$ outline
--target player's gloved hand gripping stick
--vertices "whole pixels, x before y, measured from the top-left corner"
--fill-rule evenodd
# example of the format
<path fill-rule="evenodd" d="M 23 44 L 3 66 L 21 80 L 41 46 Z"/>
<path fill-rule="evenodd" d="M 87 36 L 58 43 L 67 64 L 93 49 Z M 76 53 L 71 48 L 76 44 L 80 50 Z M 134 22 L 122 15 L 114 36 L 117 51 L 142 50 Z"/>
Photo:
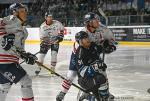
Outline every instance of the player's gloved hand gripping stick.
<path fill-rule="evenodd" d="M 61 78 L 61 79 L 68 80 L 66 78 L 59 74 L 55 72 L 46 66 L 41 63 L 37 61 L 35 61 L 37 65 L 38 65 L 53 73 L 55 75 Z M 80 87 L 73 83 L 72 84 L 73 86 L 83 91 L 84 92 L 88 93 L 89 92 L 84 89 Z M 16 46 L 16 49 L 18 53 L 23 55 L 22 51 L 20 51 Z M 24 57 L 26 57 L 25 55 Z M 13 51 L 14 51 L 14 50 L 13 49 Z"/>

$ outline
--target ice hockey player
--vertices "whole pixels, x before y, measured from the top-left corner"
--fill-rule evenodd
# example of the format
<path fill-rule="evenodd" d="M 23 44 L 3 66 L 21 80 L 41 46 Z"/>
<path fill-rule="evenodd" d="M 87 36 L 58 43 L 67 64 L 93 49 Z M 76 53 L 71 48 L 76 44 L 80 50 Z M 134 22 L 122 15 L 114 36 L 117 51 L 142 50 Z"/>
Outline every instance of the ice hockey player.
<path fill-rule="evenodd" d="M 55 71 L 55 67 L 57 62 L 57 56 L 59 48 L 59 44 L 62 40 L 63 42 L 64 34 L 64 27 L 61 22 L 57 21 L 58 20 L 53 20 L 52 13 L 49 11 L 45 13 L 45 22 L 42 23 L 40 27 L 40 37 L 41 41 L 40 48 L 40 52 L 38 61 L 42 63 L 44 62 L 44 59 L 49 49 L 51 49 L 51 68 L 54 72 Z M 36 72 L 35 70 L 36 75 L 38 75 L 41 69 L 41 67 L 39 66 L 37 67 L 39 68 Z"/>
<path fill-rule="evenodd" d="M 11 5 L 9 9 L 10 11 L 10 15 L 6 17 L 0 19 L 0 101 L 5 101 L 7 94 L 12 85 L 12 84 L 20 82 L 22 95 L 22 101 L 34 101 L 34 97 L 32 87 L 32 81 L 29 77 L 25 70 L 19 65 L 19 59 L 20 57 L 25 60 L 27 64 L 31 64 L 31 65 L 35 64 L 35 62 L 37 58 L 36 56 L 28 52 L 25 52 L 24 47 L 25 41 L 27 37 L 27 31 L 24 25 L 27 19 L 27 7 L 24 5 L 20 3 L 15 3 Z M 21 55 L 20 53 L 21 51 Z"/>
<path fill-rule="evenodd" d="M 74 62 L 75 62 L 78 76 L 78 82 L 81 87 L 88 91 L 93 93 L 97 100 L 98 101 L 107 101 L 107 100 L 109 96 L 109 90 L 108 86 L 107 79 L 105 72 L 107 67 L 106 65 L 101 58 L 100 55 L 101 54 L 103 50 L 102 47 L 99 46 L 93 42 L 90 42 L 89 38 L 87 33 L 83 31 L 80 31 L 76 37 L 78 37 L 75 39 L 78 39 L 78 43 L 80 43 L 78 48 L 75 54 L 75 58 L 76 58 Z M 108 41 L 105 41 L 105 45 L 107 44 L 106 42 Z M 80 100 L 78 101 L 81 101 L 81 97 Z M 83 101 L 83 98 L 82 99 Z"/>
<path fill-rule="evenodd" d="M 97 14 L 90 12 L 89 13 L 85 15 L 84 20 L 85 25 L 86 25 L 84 29 L 82 31 L 86 32 L 88 35 L 90 42 L 92 42 L 99 46 L 100 47 L 104 48 L 104 45 L 103 44 L 105 40 L 108 40 L 107 44 L 108 43 L 107 47 L 105 47 L 105 53 L 109 54 L 110 53 L 111 53 L 116 50 L 116 48 L 114 44 L 115 40 L 111 31 L 106 27 L 102 25 L 101 24 L 99 20 L 99 16 Z M 61 92 L 57 95 L 56 100 L 58 101 L 62 101 L 62 98 L 63 100 L 66 93 L 67 93 L 71 86 L 71 84 L 74 79 L 77 75 L 77 71 L 75 61 L 74 63 L 75 55 L 75 49 L 76 51 L 75 47 L 72 53 L 69 67 L 69 70 L 67 74 L 67 80 L 64 80 L 62 84 L 62 88 Z M 109 93 L 109 99 L 114 98 L 114 96 Z M 78 36 L 78 33 L 75 35 Z M 79 40 L 77 39 L 76 39 L 77 41 Z M 80 41 L 79 44 L 80 46 Z"/>

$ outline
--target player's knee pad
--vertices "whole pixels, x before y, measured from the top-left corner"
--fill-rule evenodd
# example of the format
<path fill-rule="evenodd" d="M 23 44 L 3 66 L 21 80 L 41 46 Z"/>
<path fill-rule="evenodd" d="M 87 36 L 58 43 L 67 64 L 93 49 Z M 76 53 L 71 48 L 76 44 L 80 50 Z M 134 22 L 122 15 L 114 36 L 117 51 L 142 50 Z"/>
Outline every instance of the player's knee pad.
<path fill-rule="evenodd" d="M 10 83 L 6 83 L 4 84 L 0 84 L 0 96 L 6 95 L 8 92 L 12 84 Z"/>
<path fill-rule="evenodd" d="M 32 84 L 32 80 L 28 77 L 30 76 L 26 75 L 21 79 L 20 83 L 21 85 L 21 90 L 23 98 L 32 98 L 33 97 Z"/>

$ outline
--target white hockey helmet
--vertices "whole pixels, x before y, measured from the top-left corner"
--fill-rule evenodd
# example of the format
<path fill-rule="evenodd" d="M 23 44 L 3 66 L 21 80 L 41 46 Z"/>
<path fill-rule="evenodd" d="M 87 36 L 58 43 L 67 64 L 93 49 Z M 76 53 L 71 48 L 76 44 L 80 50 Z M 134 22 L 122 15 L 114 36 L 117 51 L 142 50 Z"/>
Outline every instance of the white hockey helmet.
<path fill-rule="evenodd" d="M 45 13 L 45 18 L 48 18 L 46 17 L 51 16 L 52 18 L 53 14 L 49 11 Z"/>
<path fill-rule="evenodd" d="M 12 14 L 15 12 L 18 12 L 19 8 L 25 8 L 28 13 L 28 9 L 27 6 L 20 3 L 15 3 L 11 5 L 10 5 L 9 9 L 9 13 Z"/>
<path fill-rule="evenodd" d="M 86 24 L 90 22 L 95 19 L 101 20 L 100 19 L 100 17 L 96 14 L 92 12 L 87 13 L 84 17 L 84 23 Z"/>

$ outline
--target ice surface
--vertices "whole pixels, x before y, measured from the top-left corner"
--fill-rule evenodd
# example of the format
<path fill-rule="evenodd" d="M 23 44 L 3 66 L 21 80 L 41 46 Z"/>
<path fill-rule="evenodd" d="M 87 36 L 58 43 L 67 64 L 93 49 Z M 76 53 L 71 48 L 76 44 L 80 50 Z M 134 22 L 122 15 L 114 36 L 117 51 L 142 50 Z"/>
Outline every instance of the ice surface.
<path fill-rule="evenodd" d="M 116 101 L 150 101 L 150 94 L 147 93 L 147 90 L 150 86 L 150 49 L 149 47 L 119 46 L 117 51 L 111 54 L 107 55 L 106 56 L 105 60 L 108 66 L 108 67 L 107 71 L 109 80 L 110 88 L 110 92 L 116 96 Z M 25 64 L 22 64 L 23 68 L 25 68 L 30 76 L 32 77 L 33 81 L 33 89 L 35 97 L 35 101 L 56 101 L 55 98 L 58 93 L 61 89 L 61 84 L 62 80 L 60 78 L 56 77 L 50 77 L 48 71 L 42 69 L 41 76 L 38 77 L 34 76 L 34 72 L 36 69 L 36 65 L 32 66 L 28 65 L 24 63 Z M 60 73 L 61 75 L 65 76 L 67 72 L 70 56 L 72 50 L 72 46 L 65 46 L 61 45 L 60 48 L 58 56 L 58 63 L 56 68 L 56 72 Z M 17 84 L 12 86 L 12 87 L 9 93 L 6 101 L 21 101 L 20 83 Z M 70 91 L 69 91 L 64 100 L 65 101 L 76 101 L 77 93 L 78 93 L 78 89 L 71 87 Z M 35 53 L 39 51 L 39 45 L 26 45 L 26 50 L 30 52 Z M 44 65 L 45 63 L 48 67 L 50 64 L 50 51 L 46 56 Z M 77 83 L 76 80 L 73 82 Z"/>

